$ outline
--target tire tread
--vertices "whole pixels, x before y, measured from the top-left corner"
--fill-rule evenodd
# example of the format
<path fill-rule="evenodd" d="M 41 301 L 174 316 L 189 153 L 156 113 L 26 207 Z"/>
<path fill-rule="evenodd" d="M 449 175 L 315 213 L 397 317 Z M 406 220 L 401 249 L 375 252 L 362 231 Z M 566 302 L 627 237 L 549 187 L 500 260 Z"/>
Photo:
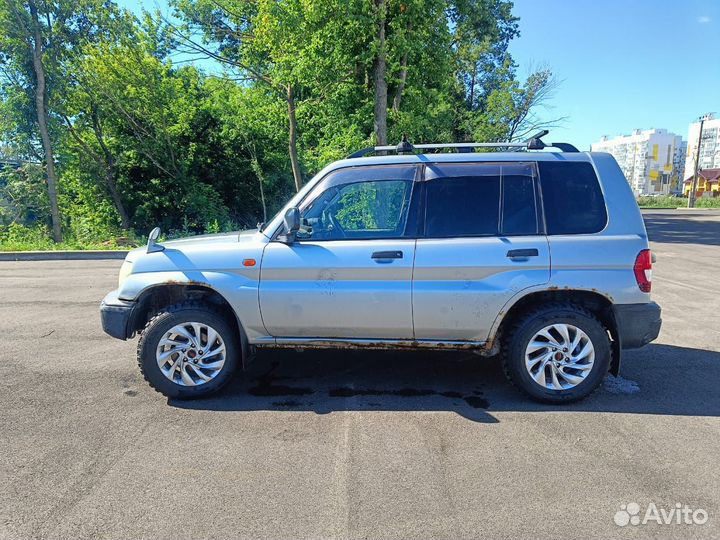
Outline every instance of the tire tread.
<path fill-rule="evenodd" d="M 580 397 L 576 397 L 572 396 L 564 399 L 554 401 L 546 400 L 541 400 L 531 394 L 520 384 L 515 381 L 509 368 L 510 358 L 511 341 L 525 323 L 531 319 L 545 314 L 549 314 L 563 310 L 569 310 L 577 312 L 599 323 L 606 332 L 608 330 L 598 318 L 589 310 L 580 304 L 572 302 L 556 302 L 538 305 L 530 309 L 514 319 L 511 323 L 508 328 L 504 329 L 501 339 L 501 365 L 504 375 L 511 385 L 530 398 L 537 401 L 550 402 L 558 404 L 571 403 L 589 397 L 599 391 L 603 384 L 604 378 L 587 394 Z"/>
<path fill-rule="evenodd" d="M 141 373 L 144 379 L 152 389 L 161 394 L 166 395 L 161 389 L 159 389 L 148 375 L 146 371 L 142 357 L 142 352 L 149 329 L 157 323 L 162 317 L 186 310 L 199 310 L 206 311 L 224 319 L 224 314 L 209 303 L 198 300 L 186 300 L 162 308 L 154 313 L 148 320 L 140 333 L 136 351 L 136 359 Z"/>

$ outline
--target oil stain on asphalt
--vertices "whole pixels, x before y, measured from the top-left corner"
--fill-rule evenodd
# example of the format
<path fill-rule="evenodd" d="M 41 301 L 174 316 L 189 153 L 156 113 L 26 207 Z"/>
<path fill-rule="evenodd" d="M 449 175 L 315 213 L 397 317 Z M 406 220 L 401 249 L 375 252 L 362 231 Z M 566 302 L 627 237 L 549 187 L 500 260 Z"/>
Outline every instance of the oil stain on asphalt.
<path fill-rule="evenodd" d="M 384 397 L 411 398 L 437 396 L 453 399 L 462 399 L 470 406 L 476 409 L 485 409 L 489 408 L 489 402 L 482 396 L 482 392 L 476 389 L 469 394 L 451 390 L 443 391 L 425 388 L 415 388 L 407 387 L 396 389 L 355 388 L 347 386 L 341 386 L 327 390 L 327 397 L 332 398 L 367 397 Z M 286 384 L 277 384 L 276 381 L 283 380 L 296 380 L 292 377 L 278 377 L 273 374 L 278 364 L 274 364 L 269 371 L 255 379 L 256 385 L 248 389 L 248 394 L 259 397 L 285 397 L 290 398 L 271 402 L 273 406 L 289 408 L 299 407 L 310 403 L 304 403 L 292 398 L 294 396 L 308 396 L 321 392 L 310 387 L 298 386 L 290 386 Z M 374 402 L 375 407 L 380 405 Z"/>

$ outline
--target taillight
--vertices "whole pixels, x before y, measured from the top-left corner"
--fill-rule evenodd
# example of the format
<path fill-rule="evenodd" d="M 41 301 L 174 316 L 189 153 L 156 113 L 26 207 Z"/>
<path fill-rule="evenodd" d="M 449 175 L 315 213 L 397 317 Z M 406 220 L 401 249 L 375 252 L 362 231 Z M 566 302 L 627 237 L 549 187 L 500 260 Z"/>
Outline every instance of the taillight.
<path fill-rule="evenodd" d="M 652 275 L 652 260 L 651 251 L 648 249 L 644 249 L 639 252 L 636 258 L 634 266 L 634 272 L 637 283 L 641 291 L 648 293 L 651 291 Z"/>

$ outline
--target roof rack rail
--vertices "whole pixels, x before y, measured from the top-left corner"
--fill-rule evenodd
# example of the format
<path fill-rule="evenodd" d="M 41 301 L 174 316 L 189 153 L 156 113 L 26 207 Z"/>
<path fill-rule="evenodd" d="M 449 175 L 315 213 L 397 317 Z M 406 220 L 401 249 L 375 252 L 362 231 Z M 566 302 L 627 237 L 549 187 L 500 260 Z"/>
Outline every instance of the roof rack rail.
<path fill-rule="evenodd" d="M 388 145 L 367 147 L 357 151 L 348 156 L 348 159 L 359 158 L 375 152 L 395 152 L 400 155 L 413 153 L 417 150 L 427 150 L 454 149 L 461 153 L 471 152 L 478 148 L 506 148 L 511 151 L 534 150 L 542 150 L 546 148 L 555 148 L 565 152 L 579 152 L 575 146 L 567 143 L 545 143 L 540 139 L 548 134 L 549 130 L 542 130 L 523 142 L 503 142 L 481 143 L 473 142 L 451 143 L 411 144 L 404 134 L 401 142 L 396 146 Z"/>

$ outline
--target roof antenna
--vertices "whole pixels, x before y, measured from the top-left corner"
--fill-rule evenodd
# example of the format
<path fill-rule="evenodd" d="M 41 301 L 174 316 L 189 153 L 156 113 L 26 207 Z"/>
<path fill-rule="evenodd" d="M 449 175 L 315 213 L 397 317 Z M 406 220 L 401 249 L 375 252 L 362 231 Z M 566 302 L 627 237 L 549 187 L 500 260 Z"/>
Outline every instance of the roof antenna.
<path fill-rule="evenodd" d="M 396 150 L 399 155 L 413 153 L 414 149 L 413 145 L 408 141 L 407 134 L 403 134 L 401 142 L 397 145 Z"/>

